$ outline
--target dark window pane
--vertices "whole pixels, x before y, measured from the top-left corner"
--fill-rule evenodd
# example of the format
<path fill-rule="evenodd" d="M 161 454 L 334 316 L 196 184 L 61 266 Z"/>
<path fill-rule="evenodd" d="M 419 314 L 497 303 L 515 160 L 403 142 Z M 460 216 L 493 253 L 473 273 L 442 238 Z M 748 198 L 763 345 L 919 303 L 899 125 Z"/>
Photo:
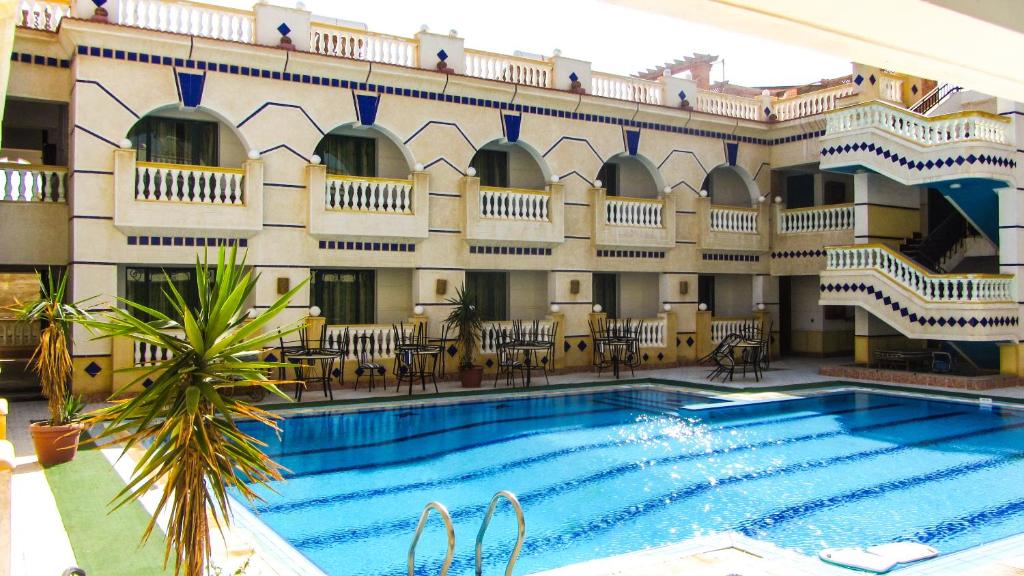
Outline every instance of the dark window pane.
<path fill-rule="evenodd" d="M 219 165 L 219 149 L 218 126 L 216 122 L 154 117 L 146 117 L 139 121 L 129 133 L 129 137 L 138 152 L 137 158 L 141 161 L 191 165 L 214 166 Z"/>
<path fill-rule="evenodd" d="M 320 157 L 327 168 L 328 173 L 342 175 L 372 177 L 377 177 L 376 146 L 376 141 L 371 138 L 329 134 L 321 140 L 314 153 Z"/>
<path fill-rule="evenodd" d="M 814 206 L 814 190 L 813 175 L 807 174 L 801 174 L 788 177 L 786 187 L 786 208 L 801 208 Z"/>
<path fill-rule="evenodd" d="M 707 309 L 713 314 L 715 310 L 715 280 L 714 276 L 708 275 L 700 275 L 698 278 L 698 303 L 703 303 L 707 305 Z"/>
<path fill-rule="evenodd" d="M 375 322 L 375 272 L 371 270 L 315 270 L 312 275 L 311 304 L 319 307 L 328 324 L 371 324 Z"/>
<path fill-rule="evenodd" d="M 823 204 L 840 204 L 846 202 L 846 187 L 845 183 L 836 181 L 829 181 L 824 184 Z"/>
<path fill-rule="evenodd" d="M 508 275 L 504 272 L 466 272 L 466 286 L 484 321 L 498 321 L 509 320 L 508 291 Z"/>
<path fill-rule="evenodd" d="M 606 191 L 607 196 L 619 196 L 619 188 L 618 165 L 610 163 L 604 163 L 596 178 L 601 181 Z"/>
<path fill-rule="evenodd" d="M 508 156 L 507 152 L 495 150 L 479 150 L 473 158 L 470 165 L 475 169 L 480 180 L 480 186 L 499 187 L 505 188 L 509 186 L 508 162 Z"/>
<path fill-rule="evenodd" d="M 597 273 L 593 275 L 593 302 L 600 305 L 609 318 L 618 318 L 617 308 L 618 298 L 617 299 L 618 282 L 618 278 L 616 274 L 602 273 Z"/>
<path fill-rule="evenodd" d="M 131 301 L 163 313 L 176 320 L 181 320 L 167 296 L 171 284 L 182 295 L 191 309 L 198 307 L 198 292 L 196 282 L 195 270 L 191 268 L 168 269 L 154 268 L 126 268 L 126 298 Z M 141 319 L 152 320 L 149 314 L 130 308 L 132 314 Z"/>

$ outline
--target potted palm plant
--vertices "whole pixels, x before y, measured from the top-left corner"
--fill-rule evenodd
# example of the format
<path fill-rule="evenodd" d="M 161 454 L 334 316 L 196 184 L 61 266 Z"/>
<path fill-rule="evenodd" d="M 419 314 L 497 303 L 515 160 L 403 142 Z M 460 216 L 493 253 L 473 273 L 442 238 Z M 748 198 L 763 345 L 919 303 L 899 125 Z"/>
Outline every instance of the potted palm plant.
<path fill-rule="evenodd" d="M 40 295 L 38 299 L 23 304 L 19 303 L 15 308 L 20 321 L 28 323 L 39 322 L 42 327 L 37 345 L 30 360 L 33 370 L 38 374 L 43 395 L 47 400 L 49 420 L 30 424 L 30 432 L 39 464 L 46 467 L 70 461 L 75 457 L 81 432 L 83 428 L 77 417 L 77 410 L 81 410 L 81 403 L 70 395 L 68 385 L 72 372 L 72 360 L 68 344 L 68 334 L 73 323 L 89 316 L 79 303 L 65 303 L 67 275 L 61 275 L 58 281 L 52 270 L 48 270 L 45 279 L 39 277 Z"/>
<path fill-rule="evenodd" d="M 261 313 L 250 319 L 246 303 L 257 283 L 257 277 L 237 257 L 233 247 L 227 255 L 221 247 L 215 269 L 196 260 L 196 303 L 192 304 L 170 283 L 165 294 L 173 310 L 167 314 L 121 298 L 121 307 L 85 324 L 100 337 L 124 337 L 171 351 L 168 360 L 135 369 L 137 376 L 113 397 L 148 378 L 151 382 L 135 397 L 113 401 L 111 405 L 87 415 L 87 422 L 108 424 L 94 439 L 112 438 L 123 442 L 124 452 L 138 446 L 142 452 L 129 482 L 113 501 L 116 508 L 139 498 L 152 488 L 162 488 L 162 496 L 141 539 L 147 540 L 167 507 L 166 558 L 174 557 L 176 575 L 203 576 L 210 566 L 211 524 L 223 527 L 231 522 L 229 491 L 234 490 L 249 500 L 259 498 L 254 488 L 280 478 L 280 466 L 261 451 L 261 442 L 237 428 L 237 419 L 251 419 L 275 428 L 278 416 L 249 403 L 243 396 L 229 394 L 230 389 L 255 385 L 288 401 L 276 382 L 267 376 L 282 364 L 258 360 L 260 350 L 303 325 L 298 323 L 263 332 L 305 283 L 300 283 Z M 145 313 L 146 319 L 136 317 L 131 310 Z"/>
<path fill-rule="evenodd" d="M 480 388 L 483 372 L 483 367 L 474 364 L 474 354 L 482 328 L 482 321 L 473 296 L 464 285 L 456 290 L 456 296 L 446 301 L 453 306 L 445 322 L 451 329 L 456 329 L 458 333 L 457 341 L 460 354 L 459 370 L 461 385 L 466 388 Z"/>

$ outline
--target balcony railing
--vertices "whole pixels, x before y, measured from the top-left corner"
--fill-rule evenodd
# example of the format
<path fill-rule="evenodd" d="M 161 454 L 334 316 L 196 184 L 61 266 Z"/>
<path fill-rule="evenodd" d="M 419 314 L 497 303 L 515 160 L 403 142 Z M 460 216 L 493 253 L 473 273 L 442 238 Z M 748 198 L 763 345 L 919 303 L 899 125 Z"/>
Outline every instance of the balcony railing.
<path fill-rule="evenodd" d="M 695 109 L 701 112 L 718 115 L 750 120 L 757 120 L 761 118 L 760 101 L 755 99 L 721 93 L 702 91 L 698 92 L 696 96 Z"/>
<path fill-rule="evenodd" d="M 709 212 L 710 216 L 710 230 L 720 232 L 758 233 L 759 209 L 755 208 L 712 206 Z"/>
<path fill-rule="evenodd" d="M 325 184 L 325 209 L 333 210 L 367 212 L 383 214 L 413 214 L 413 194 L 414 184 L 412 180 L 390 179 L 333 175 L 328 175 Z"/>
<path fill-rule="evenodd" d="M 132 365 L 136 367 L 158 364 L 174 357 L 173 350 L 145 342 L 132 341 Z M 177 330 L 170 330 L 165 333 L 181 338 L 184 337 L 184 332 Z"/>
<path fill-rule="evenodd" d="M 349 358 L 359 358 L 364 349 L 368 354 L 372 354 L 376 359 L 382 360 L 393 355 L 399 342 L 391 325 L 381 324 L 366 324 L 362 325 L 327 325 L 324 332 L 324 346 L 329 349 L 340 350 L 344 347 L 344 332 L 348 331 L 348 348 Z M 404 333 L 407 338 L 413 329 L 412 325 L 404 325 Z"/>
<path fill-rule="evenodd" d="M 543 88 L 551 87 L 552 65 L 548 62 L 469 49 L 465 49 L 465 56 L 466 76 Z"/>
<path fill-rule="evenodd" d="M 501 321 L 497 322 L 485 322 L 481 331 L 479 343 L 479 352 L 485 354 L 492 354 L 496 353 L 499 344 L 511 337 L 514 323 L 511 321 Z M 536 334 L 531 334 L 532 337 L 539 340 L 549 340 L 554 338 L 553 330 L 554 326 L 552 322 L 546 320 L 538 323 L 538 329 Z M 532 329 L 532 323 L 524 322 L 524 328 Z"/>
<path fill-rule="evenodd" d="M 664 203 L 660 200 L 653 200 L 636 198 L 610 197 L 605 201 L 605 222 L 610 225 L 649 228 L 661 228 L 663 224 Z"/>
<path fill-rule="evenodd" d="M 836 109 L 840 99 L 854 95 L 858 87 L 852 82 L 784 99 L 780 99 L 775 102 L 774 111 L 780 121 L 816 115 Z"/>
<path fill-rule="evenodd" d="M 5 164 L 0 164 L 0 201 L 31 202 L 65 202 L 67 187 L 67 169 L 62 167 L 40 165 L 18 164 Z"/>
<path fill-rule="evenodd" d="M 374 33 L 369 31 L 317 22 L 312 22 L 311 27 L 311 50 L 316 53 L 381 63 L 412 67 L 417 66 L 417 41 L 407 38 Z"/>
<path fill-rule="evenodd" d="M 879 91 L 880 97 L 884 100 L 898 104 L 902 103 L 902 97 L 903 79 L 898 76 L 885 73 L 881 73 L 878 78 L 879 84 Z"/>
<path fill-rule="evenodd" d="M 854 204 L 840 204 L 802 208 L 779 210 L 777 225 L 777 231 L 784 234 L 792 233 L 822 232 L 853 229 L 854 223 Z"/>
<path fill-rule="evenodd" d="M 720 318 L 714 316 L 711 321 L 711 339 L 712 343 L 717 344 L 723 340 L 728 334 L 750 334 L 754 329 L 759 328 L 759 319 L 752 317 L 738 317 L 732 318 L 724 317 Z"/>
<path fill-rule="evenodd" d="M 254 35 L 254 17 L 252 11 L 238 10 L 224 7 L 191 2 L 156 0 L 120 0 L 118 24 L 154 30 L 246 43 L 252 43 Z"/>
<path fill-rule="evenodd" d="M 135 199 L 142 201 L 152 201 L 241 206 L 245 204 L 244 185 L 244 169 L 225 168 L 145 162 L 139 161 L 136 166 Z"/>
<path fill-rule="evenodd" d="M 40 331 L 38 323 L 28 323 L 12 318 L 0 319 L 0 348 L 21 347 L 33 347 L 38 344 Z"/>
<path fill-rule="evenodd" d="M 834 111 L 826 116 L 826 135 L 830 136 L 865 129 L 877 129 L 905 139 L 922 146 L 932 146 L 956 142 L 976 141 L 1003 144 L 1009 143 L 1010 120 L 1006 118 L 982 112 L 966 112 L 929 117 L 925 117 L 882 102 L 871 102 Z"/>
<path fill-rule="evenodd" d="M 52 1 L 24 0 L 17 3 L 16 25 L 37 30 L 56 31 L 62 19 L 70 15 L 70 4 L 66 1 L 62 2 L 58 0 Z"/>
<path fill-rule="evenodd" d="M 632 320 L 634 329 L 637 322 L 641 323 L 638 336 L 639 346 L 642 348 L 664 348 L 666 345 L 667 320 L 663 317 L 655 317 L 636 320 Z M 609 319 L 607 323 L 609 330 L 617 328 L 621 321 L 616 319 Z"/>
<path fill-rule="evenodd" d="M 663 85 L 654 81 L 594 72 L 591 81 L 591 91 L 593 95 L 647 104 L 660 105 L 663 101 L 662 97 Z"/>
<path fill-rule="evenodd" d="M 881 244 L 865 244 L 861 245 L 826 247 L 826 271 L 856 270 L 873 270 L 886 275 L 924 300 L 931 302 L 1007 302 L 1013 299 L 1012 275 L 992 274 L 934 274 L 922 268 L 904 256 Z"/>
<path fill-rule="evenodd" d="M 506 189 L 480 186 L 480 215 L 485 218 L 547 222 L 550 218 L 550 200 L 551 196 L 549 192 L 519 189 Z"/>

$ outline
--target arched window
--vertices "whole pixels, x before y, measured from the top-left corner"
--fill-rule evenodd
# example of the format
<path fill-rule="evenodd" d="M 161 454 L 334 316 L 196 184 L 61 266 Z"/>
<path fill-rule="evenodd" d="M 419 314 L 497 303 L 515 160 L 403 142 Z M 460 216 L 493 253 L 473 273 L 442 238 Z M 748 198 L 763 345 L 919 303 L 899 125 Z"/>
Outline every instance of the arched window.
<path fill-rule="evenodd" d="M 469 163 L 475 170 L 481 186 L 507 188 L 544 189 L 547 184 L 543 168 L 532 151 L 520 144 L 504 144 L 494 141 L 480 148 Z"/>
<path fill-rule="evenodd" d="M 707 191 L 713 204 L 749 207 L 755 202 L 759 194 L 753 181 L 736 167 L 723 165 L 715 168 L 709 172 L 702 185 L 702 189 Z"/>
<path fill-rule="evenodd" d="M 657 198 L 660 189 L 651 168 L 638 157 L 624 154 L 619 154 L 608 159 L 602 166 L 597 176 L 608 196 L 620 196 L 640 198 Z"/>
<path fill-rule="evenodd" d="M 349 126 L 336 128 L 322 138 L 314 152 L 326 167 L 329 174 L 366 177 L 407 178 L 410 171 L 410 165 L 400 146 L 384 133 L 372 127 L 357 128 Z"/>
<path fill-rule="evenodd" d="M 201 110 L 180 110 L 173 108 L 153 112 L 140 119 L 129 132 L 128 137 L 136 151 L 138 161 L 203 166 L 242 166 L 247 156 L 245 148 L 232 126 Z"/>

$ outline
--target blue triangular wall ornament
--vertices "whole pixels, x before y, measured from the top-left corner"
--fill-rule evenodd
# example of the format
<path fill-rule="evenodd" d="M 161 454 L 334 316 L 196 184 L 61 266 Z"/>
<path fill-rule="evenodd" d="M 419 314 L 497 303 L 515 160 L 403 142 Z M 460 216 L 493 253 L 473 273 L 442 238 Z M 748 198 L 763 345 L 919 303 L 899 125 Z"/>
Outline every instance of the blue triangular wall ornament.
<path fill-rule="evenodd" d="M 637 156 L 640 138 L 640 130 L 624 130 L 623 134 L 625 149 L 630 156 Z"/>
<path fill-rule="evenodd" d="M 370 126 L 374 125 L 378 109 L 380 99 L 380 95 L 362 94 L 356 94 L 356 112 L 361 125 Z"/>
<path fill-rule="evenodd" d="M 179 100 L 184 107 L 195 108 L 201 104 L 205 82 L 205 74 L 197 74 L 182 72 L 176 72 L 176 81 Z"/>
<path fill-rule="evenodd" d="M 725 142 L 726 153 L 726 157 L 728 165 L 732 166 L 736 166 L 737 163 L 739 143 Z"/>
<path fill-rule="evenodd" d="M 522 116 L 521 115 L 503 114 L 502 116 L 504 136 L 509 143 L 515 143 L 519 140 Z"/>

